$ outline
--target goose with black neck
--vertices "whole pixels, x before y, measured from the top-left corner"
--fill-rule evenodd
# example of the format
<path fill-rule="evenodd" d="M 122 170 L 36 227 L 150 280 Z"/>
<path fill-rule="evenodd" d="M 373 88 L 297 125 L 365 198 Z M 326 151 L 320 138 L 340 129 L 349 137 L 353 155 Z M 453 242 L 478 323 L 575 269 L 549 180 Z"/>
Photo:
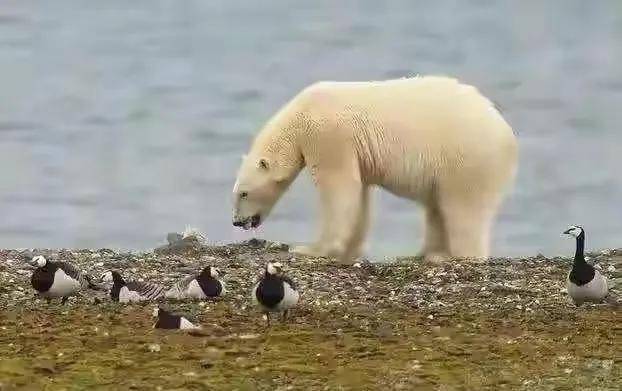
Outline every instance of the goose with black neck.
<path fill-rule="evenodd" d="M 584 254 L 585 240 L 585 232 L 582 227 L 573 225 L 562 233 L 572 236 L 576 238 L 576 249 L 572 268 L 567 277 L 567 291 L 576 306 L 579 306 L 586 302 L 599 303 L 605 299 L 608 293 L 608 285 L 606 277 L 591 265 L 586 262 Z"/>

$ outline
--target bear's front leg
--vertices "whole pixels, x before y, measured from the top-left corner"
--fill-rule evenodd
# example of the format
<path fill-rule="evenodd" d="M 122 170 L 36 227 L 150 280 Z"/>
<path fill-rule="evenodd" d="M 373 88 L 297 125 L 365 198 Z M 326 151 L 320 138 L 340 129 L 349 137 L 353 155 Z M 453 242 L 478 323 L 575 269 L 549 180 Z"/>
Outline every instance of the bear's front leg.
<path fill-rule="evenodd" d="M 438 207 L 435 202 L 428 202 L 426 205 L 424 235 L 424 241 L 423 248 L 419 255 L 423 257 L 428 262 L 435 264 L 440 264 L 448 260 L 448 250 L 443 217 Z"/>
<path fill-rule="evenodd" d="M 353 173 L 349 173 L 350 181 L 343 178 L 333 178 L 317 181 L 321 204 L 321 231 L 320 238 L 315 244 L 295 247 L 290 252 L 308 256 L 319 257 L 336 258 L 340 263 L 349 264 L 353 263 L 354 257 L 357 253 L 364 235 L 365 227 L 358 227 L 367 216 L 366 194 L 360 181 L 351 177 Z"/>

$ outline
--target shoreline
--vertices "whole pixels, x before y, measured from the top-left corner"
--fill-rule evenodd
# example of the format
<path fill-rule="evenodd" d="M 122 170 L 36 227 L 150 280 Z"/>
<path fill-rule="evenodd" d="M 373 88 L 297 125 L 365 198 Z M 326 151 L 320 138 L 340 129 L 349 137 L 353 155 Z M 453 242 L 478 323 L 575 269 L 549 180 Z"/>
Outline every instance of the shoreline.
<path fill-rule="evenodd" d="M 185 314 L 204 327 L 200 334 L 152 330 L 151 304 L 112 304 L 102 293 L 84 295 L 70 299 L 66 306 L 34 298 L 29 282 L 30 271 L 22 267 L 25 252 L 0 249 L 0 389 L 26 389 L 50 384 L 52 389 L 64 387 L 110 389 L 120 386 L 137 389 L 237 389 L 241 390 L 334 389 L 508 389 L 543 390 L 567 387 L 609 390 L 619 389 L 622 372 L 622 308 L 611 304 L 588 305 L 578 308 L 571 304 L 564 291 L 565 279 L 573 261 L 568 257 L 494 258 L 482 263 L 456 262 L 435 265 L 400 256 L 391 262 L 361 263 L 360 267 L 336 265 L 327 260 L 298 257 L 288 253 L 286 245 L 258 240 L 219 246 L 203 245 L 197 238 L 191 238 L 147 252 L 118 252 L 111 250 L 35 250 L 50 259 L 67 260 L 97 278 L 106 268 L 120 269 L 124 276 L 168 285 L 210 263 L 225 271 L 228 293 L 224 298 L 202 302 L 163 302 L 163 306 Z M 276 322 L 269 330 L 250 300 L 250 290 L 267 260 L 279 260 L 301 289 L 301 301 L 287 323 Z M 610 280 L 613 294 L 622 297 L 622 248 L 586 254 Z"/>

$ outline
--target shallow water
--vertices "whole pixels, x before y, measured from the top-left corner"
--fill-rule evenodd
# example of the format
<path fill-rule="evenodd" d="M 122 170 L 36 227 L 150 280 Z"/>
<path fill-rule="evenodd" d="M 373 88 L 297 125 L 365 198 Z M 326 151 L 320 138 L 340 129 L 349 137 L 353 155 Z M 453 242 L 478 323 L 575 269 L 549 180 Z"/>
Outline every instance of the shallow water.
<path fill-rule="evenodd" d="M 392 78 L 421 73 L 448 73 L 474 84 L 503 107 L 505 115 L 519 135 L 521 154 L 519 178 L 511 198 L 506 202 L 495 229 L 494 255 L 515 255 L 572 253 L 572 243 L 559 235 L 568 224 L 583 224 L 588 231 L 588 248 L 621 247 L 622 232 L 622 130 L 622 3 L 612 0 L 593 3 L 557 0 L 538 5 L 487 1 L 390 2 L 320 2 L 292 7 L 289 2 L 197 1 L 110 1 L 87 8 L 78 1 L 58 1 L 37 5 L 30 1 L 3 1 L 0 18 L 0 247 L 92 247 L 149 248 L 163 242 L 166 233 L 189 224 L 204 230 L 212 241 L 237 241 L 254 235 L 284 241 L 306 241 L 315 234 L 315 199 L 307 178 L 301 178 L 279 204 L 271 218 L 259 232 L 242 233 L 231 226 L 230 193 L 241 154 L 247 150 L 252 136 L 276 109 L 304 86 L 316 80 L 362 80 Z M 369 251 L 378 257 L 416 252 L 421 242 L 421 211 L 414 204 L 377 191 Z"/>

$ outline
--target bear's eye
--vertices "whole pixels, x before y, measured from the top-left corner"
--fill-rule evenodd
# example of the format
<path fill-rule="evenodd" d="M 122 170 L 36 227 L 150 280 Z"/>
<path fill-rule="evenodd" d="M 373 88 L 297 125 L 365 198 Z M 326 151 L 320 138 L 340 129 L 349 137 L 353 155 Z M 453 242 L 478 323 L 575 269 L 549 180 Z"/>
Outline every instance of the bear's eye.
<path fill-rule="evenodd" d="M 246 199 L 248 195 L 248 193 L 246 192 L 241 192 L 239 196 L 240 196 L 241 199 Z"/>

